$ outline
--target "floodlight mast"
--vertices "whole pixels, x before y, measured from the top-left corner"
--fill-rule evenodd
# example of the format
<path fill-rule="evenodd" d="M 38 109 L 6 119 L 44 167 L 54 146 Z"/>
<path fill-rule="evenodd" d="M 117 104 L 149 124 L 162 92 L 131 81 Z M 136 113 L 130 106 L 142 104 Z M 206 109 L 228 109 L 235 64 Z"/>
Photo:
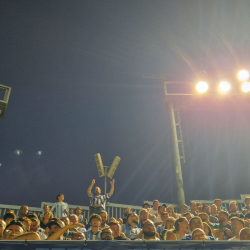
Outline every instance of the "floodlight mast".
<path fill-rule="evenodd" d="M 7 109 L 9 98 L 11 90 L 11 87 L 3 86 L 5 85 L 0 85 L 0 89 L 3 89 L 5 92 L 3 100 L 0 100 L 0 119 L 4 119 L 5 118 L 5 114 Z"/>
<path fill-rule="evenodd" d="M 111 166 L 103 166 L 101 156 L 98 152 L 98 154 L 94 155 L 96 162 L 97 167 L 99 175 L 99 177 L 105 177 L 104 188 L 104 193 L 106 196 L 107 192 L 107 177 L 111 179 L 112 179 L 118 165 L 121 159 L 119 156 L 117 156 L 115 157 L 113 162 Z"/>

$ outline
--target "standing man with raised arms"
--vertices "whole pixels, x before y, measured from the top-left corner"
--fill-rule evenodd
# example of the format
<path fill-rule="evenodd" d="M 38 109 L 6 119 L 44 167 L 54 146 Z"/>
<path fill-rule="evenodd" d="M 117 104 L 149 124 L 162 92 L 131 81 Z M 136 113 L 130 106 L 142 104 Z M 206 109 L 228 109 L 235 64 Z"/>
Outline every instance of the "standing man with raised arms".
<path fill-rule="evenodd" d="M 110 192 L 106 195 L 101 195 L 101 190 L 99 187 L 95 187 L 95 191 L 94 195 L 91 191 L 95 183 L 95 179 L 93 179 L 87 191 L 90 201 L 90 217 L 93 213 L 98 214 L 100 214 L 101 211 L 105 210 L 105 206 L 106 200 L 112 196 L 114 191 L 114 186 L 115 180 L 114 178 L 111 182 L 110 180 L 111 187 Z"/>

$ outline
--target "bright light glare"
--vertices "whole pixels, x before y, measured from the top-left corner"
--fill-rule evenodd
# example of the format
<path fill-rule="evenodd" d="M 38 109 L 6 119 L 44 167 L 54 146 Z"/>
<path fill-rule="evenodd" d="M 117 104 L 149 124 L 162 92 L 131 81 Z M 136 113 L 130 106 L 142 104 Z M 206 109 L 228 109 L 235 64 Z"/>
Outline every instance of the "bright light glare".
<path fill-rule="evenodd" d="M 245 92 L 249 92 L 250 90 L 250 82 L 244 82 L 242 85 L 242 90 Z"/>
<path fill-rule="evenodd" d="M 208 84 L 205 82 L 199 82 L 196 86 L 197 91 L 201 92 L 202 93 L 206 92 L 208 88 Z"/>
<path fill-rule="evenodd" d="M 219 90 L 224 93 L 229 91 L 231 87 L 230 83 L 226 82 L 227 81 L 222 81 L 219 86 Z"/>
<path fill-rule="evenodd" d="M 238 74 L 238 76 L 239 80 L 244 81 L 246 81 L 249 77 L 249 72 L 245 70 L 241 70 Z"/>

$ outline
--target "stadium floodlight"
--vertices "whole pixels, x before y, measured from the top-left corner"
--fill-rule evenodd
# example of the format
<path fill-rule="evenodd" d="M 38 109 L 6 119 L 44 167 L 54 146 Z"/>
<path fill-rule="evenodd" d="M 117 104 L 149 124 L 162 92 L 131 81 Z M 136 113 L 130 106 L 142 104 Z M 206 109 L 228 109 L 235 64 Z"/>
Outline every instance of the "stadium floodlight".
<path fill-rule="evenodd" d="M 249 72 L 246 70 L 241 70 L 238 74 L 238 76 L 239 80 L 244 81 L 248 80 L 249 78 Z"/>
<path fill-rule="evenodd" d="M 121 159 L 120 157 L 116 156 L 114 159 L 114 160 L 111 166 L 107 175 L 108 178 L 112 179 L 113 176 L 119 163 Z"/>
<path fill-rule="evenodd" d="M 202 93 L 206 92 L 208 88 L 208 84 L 205 82 L 202 81 L 198 82 L 198 84 L 196 86 L 197 91 L 201 93 Z"/>
<path fill-rule="evenodd" d="M 0 119 L 4 119 L 5 117 L 5 115 L 8 103 L 11 90 L 11 88 L 3 85 L 0 85 L 0 91 L 1 89 L 5 91 L 3 100 L 0 100 Z"/>
<path fill-rule="evenodd" d="M 221 83 L 220 81 L 219 87 L 219 91 L 222 93 L 227 93 L 230 89 L 231 88 L 231 84 L 230 83 L 226 81 L 222 81 Z"/>
<path fill-rule="evenodd" d="M 98 171 L 99 177 L 101 177 L 105 176 L 104 169 L 101 157 L 102 156 L 98 153 L 94 155 Z"/>
<path fill-rule="evenodd" d="M 244 92 L 249 92 L 250 90 L 250 82 L 244 82 L 241 87 Z"/>

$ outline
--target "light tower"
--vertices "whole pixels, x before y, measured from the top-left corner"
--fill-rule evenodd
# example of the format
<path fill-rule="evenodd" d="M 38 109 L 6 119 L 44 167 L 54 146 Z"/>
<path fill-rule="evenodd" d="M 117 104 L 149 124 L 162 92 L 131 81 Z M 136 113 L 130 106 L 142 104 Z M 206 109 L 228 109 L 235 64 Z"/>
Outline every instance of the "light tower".
<path fill-rule="evenodd" d="M 5 117 L 6 112 L 8 104 L 10 94 L 11 90 L 11 88 L 3 85 L 0 85 L 0 90 L 4 90 L 5 91 L 3 100 L 0 100 L 0 119 L 4 119 Z"/>

